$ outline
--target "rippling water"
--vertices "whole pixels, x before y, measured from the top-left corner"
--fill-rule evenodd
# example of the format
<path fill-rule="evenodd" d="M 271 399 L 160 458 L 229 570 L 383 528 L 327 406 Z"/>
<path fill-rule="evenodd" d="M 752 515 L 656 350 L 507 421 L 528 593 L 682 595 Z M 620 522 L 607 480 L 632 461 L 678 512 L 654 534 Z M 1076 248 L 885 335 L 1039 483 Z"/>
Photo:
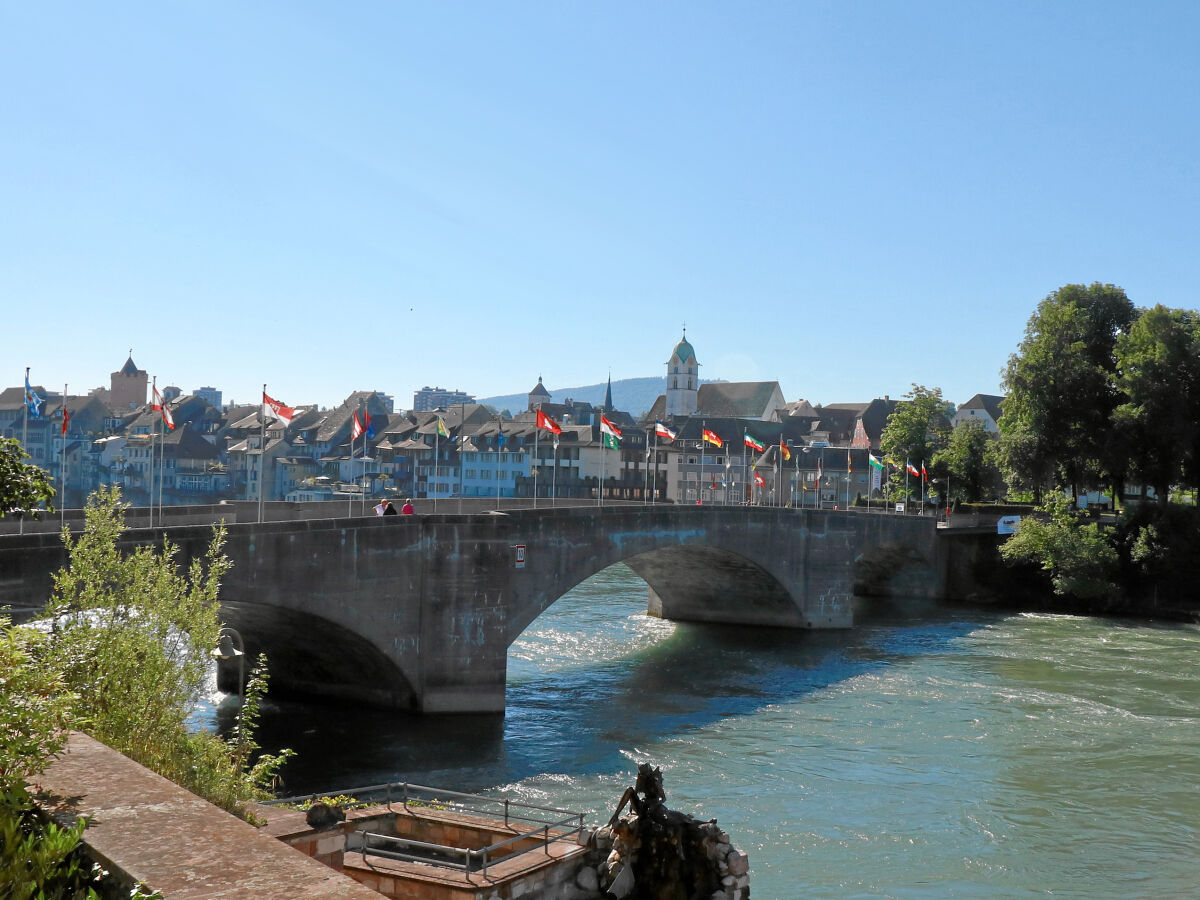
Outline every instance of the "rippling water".
<path fill-rule="evenodd" d="M 398 779 L 475 791 L 499 790 L 534 802 L 588 811 L 592 823 L 605 821 L 642 760 L 662 766 L 669 805 L 705 819 L 714 816 L 751 857 L 752 895 L 760 900 L 824 897 L 1192 897 L 1200 895 L 1200 679 L 1200 627 L 1143 625 L 1066 616 L 973 614 L 873 622 L 845 632 L 807 632 L 678 625 L 646 617 L 646 586 L 627 568 L 617 565 L 577 588 L 534 623 L 510 651 L 506 717 L 420 717 L 288 704 L 267 707 L 263 744 L 296 748 L 301 756 L 285 772 L 290 793 Z"/>

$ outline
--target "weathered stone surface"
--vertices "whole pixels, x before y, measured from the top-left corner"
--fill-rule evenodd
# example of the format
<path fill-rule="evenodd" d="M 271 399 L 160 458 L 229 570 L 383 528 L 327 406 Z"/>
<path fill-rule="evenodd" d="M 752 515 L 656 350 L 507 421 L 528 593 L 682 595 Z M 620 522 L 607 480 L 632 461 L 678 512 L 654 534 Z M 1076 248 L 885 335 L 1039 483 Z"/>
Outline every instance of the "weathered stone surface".
<path fill-rule="evenodd" d="M 727 866 L 730 874 L 736 876 L 745 875 L 749 869 L 748 855 L 743 852 L 734 850 L 726 858 Z"/>
<path fill-rule="evenodd" d="M 626 865 L 622 865 L 608 888 L 608 893 L 617 900 L 621 900 L 630 895 L 634 888 L 635 884 L 635 880 L 632 866 Z"/>
<path fill-rule="evenodd" d="M 576 885 L 583 890 L 589 892 L 599 892 L 599 877 L 596 869 L 589 866 L 584 866 L 577 874 L 575 880 Z"/>

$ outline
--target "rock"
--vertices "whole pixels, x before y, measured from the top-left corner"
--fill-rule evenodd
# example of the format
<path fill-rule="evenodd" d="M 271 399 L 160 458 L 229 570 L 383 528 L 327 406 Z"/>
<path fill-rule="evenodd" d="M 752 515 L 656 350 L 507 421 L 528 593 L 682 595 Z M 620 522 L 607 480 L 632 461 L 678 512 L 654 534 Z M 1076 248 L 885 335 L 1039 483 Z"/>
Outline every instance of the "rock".
<path fill-rule="evenodd" d="M 346 815 L 339 807 L 321 802 L 313 804 L 306 812 L 306 821 L 309 827 L 318 830 L 328 830 L 338 827 L 341 822 L 345 821 Z"/>
<path fill-rule="evenodd" d="M 575 880 L 576 885 L 583 890 L 588 892 L 595 893 L 599 891 L 599 877 L 597 871 L 590 867 L 585 866 L 578 871 Z"/>
<path fill-rule="evenodd" d="M 632 892 L 635 884 L 632 867 L 628 865 L 622 865 L 608 888 L 608 893 L 617 900 L 621 900 Z"/>
<path fill-rule="evenodd" d="M 730 874 L 737 876 L 745 875 L 748 871 L 749 866 L 747 853 L 739 851 L 732 851 L 726 858 L 726 862 Z"/>

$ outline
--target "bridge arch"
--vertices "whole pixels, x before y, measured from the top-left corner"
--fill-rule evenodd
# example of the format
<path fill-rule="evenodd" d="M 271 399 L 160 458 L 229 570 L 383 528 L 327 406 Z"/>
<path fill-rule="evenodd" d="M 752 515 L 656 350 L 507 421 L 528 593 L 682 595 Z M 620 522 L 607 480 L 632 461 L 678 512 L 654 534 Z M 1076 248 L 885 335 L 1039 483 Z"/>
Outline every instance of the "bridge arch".
<path fill-rule="evenodd" d="M 221 615 L 225 624 L 236 629 L 245 642 L 247 672 L 260 652 L 267 655 L 271 695 L 280 697 L 299 696 L 351 702 L 355 704 L 397 709 L 416 709 L 418 692 L 399 666 L 367 637 L 328 618 L 292 608 L 239 601 L 221 601 Z M 218 675 L 219 689 L 231 692 L 237 689 L 238 671 L 235 663 L 221 663 Z"/>

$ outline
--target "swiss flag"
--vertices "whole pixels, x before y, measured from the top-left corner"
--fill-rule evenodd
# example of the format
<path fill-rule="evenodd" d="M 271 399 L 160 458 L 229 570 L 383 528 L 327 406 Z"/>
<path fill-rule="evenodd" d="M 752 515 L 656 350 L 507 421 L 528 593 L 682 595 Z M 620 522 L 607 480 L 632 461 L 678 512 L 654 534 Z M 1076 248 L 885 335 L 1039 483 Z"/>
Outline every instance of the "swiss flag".
<path fill-rule="evenodd" d="M 754 481 L 757 486 L 761 487 L 765 487 L 766 483 L 764 478 L 761 473 L 755 472 Z"/>
<path fill-rule="evenodd" d="M 558 423 L 539 409 L 536 414 L 536 426 L 557 435 L 562 433 L 562 430 Z"/>

